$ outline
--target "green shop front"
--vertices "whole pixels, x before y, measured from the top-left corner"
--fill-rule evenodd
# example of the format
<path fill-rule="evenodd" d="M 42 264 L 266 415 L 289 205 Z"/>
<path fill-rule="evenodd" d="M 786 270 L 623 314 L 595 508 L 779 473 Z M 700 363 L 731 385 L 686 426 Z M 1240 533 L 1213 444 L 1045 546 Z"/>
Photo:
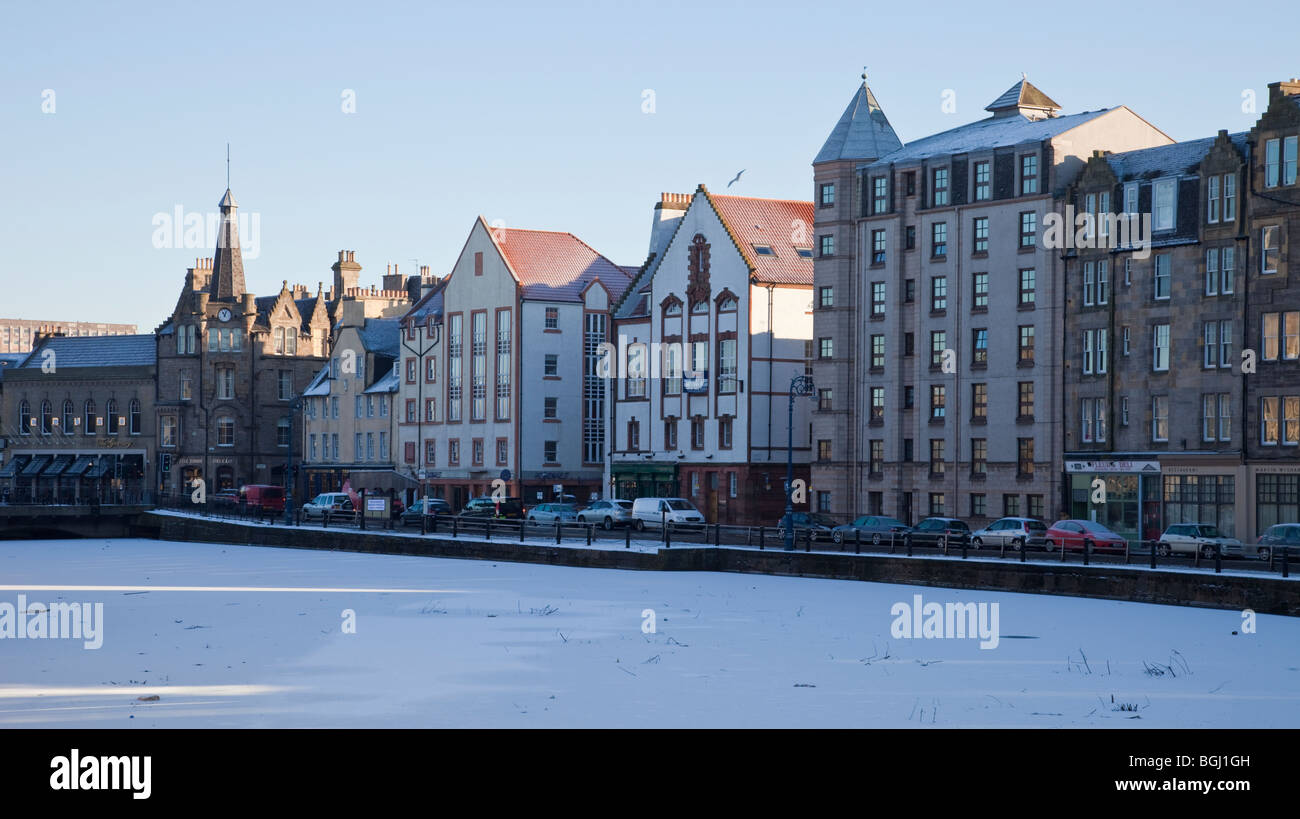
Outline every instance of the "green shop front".
<path fill-rule="evenodd" d="M 1162 491 L 1160 463 L 1156 460 L 1065 460 L 1070 518 L 1098 522 L 1131 541 L 1158 539 L 1161 533 L 1161 505 Z"/>
<path fill-rule="evenodd" d="M 676 464 L 646 462 L 637 463 L 612 464 L 611 471 L 614 496 L 621 499 L 634 499 L 640 497 L 681 497 Z"/>

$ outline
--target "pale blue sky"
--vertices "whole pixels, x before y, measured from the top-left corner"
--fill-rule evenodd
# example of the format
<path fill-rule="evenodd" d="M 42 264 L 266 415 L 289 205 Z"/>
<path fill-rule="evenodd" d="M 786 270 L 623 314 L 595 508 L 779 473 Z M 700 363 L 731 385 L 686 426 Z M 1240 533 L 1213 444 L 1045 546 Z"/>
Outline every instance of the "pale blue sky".
<path fill-rule="evenodd" d="M 1222 2 L 1104 4 L 1085 17 L 1078 4 L 982 3 L 724 3 L 703 1 L 637 4 L 191 3 L 124 11 L 103 3 L 11 3 L 4 12 L 5 42 L 0 61 L 0 316 L 132 322 L 149 332 L 172 310 L 187 266 L 203 251 L 153 248 L 153 214 L 214 210 L 225 185 L 225 143 L 232 142 L 232 186 L 242 210 L 260 214 L 260 256 L 245 263 L 249 288 L 260 295 L 276 292 L 283 278 L 312 284 L 327 279 L 338 249 L 355 249 L 365 283 L 377 282 L 390 261 L 413 273 L 416 259 L 446 273 L 478 213 L 516 227 L 571 231 L 620 264 L 639 264 L 645 255 L 652 206 L 661 191 L 689 192 L 701 181 L 717 192 L 743 167 L 744 178 L 728 192 L 764 197 L 811 198 L 811 160 L 854 92 L 864 63 L 878 99 L 904 142 L 984 116 L 983 107 L 1025 73 L 1069 112 L 1126 104 L 1177 140 L 1247 129 L 1256 118 L 1242 112 L 1242 90 L 1254 89 L 1262 112 L 1268 82 L 1300 74 L 1289 2 L 1250 3 L 1240 24 L 1225 24 Z M 340 111 L 344 88 L 356 91 L 356 114 Z M 940 110 L 945 89 L 956 92 L 957 114 Z M 641 112 L 644 89 L 655 90 L 655 114 Z M 55 91 L 55 114 L 42 113 L 43 90 Z"/>

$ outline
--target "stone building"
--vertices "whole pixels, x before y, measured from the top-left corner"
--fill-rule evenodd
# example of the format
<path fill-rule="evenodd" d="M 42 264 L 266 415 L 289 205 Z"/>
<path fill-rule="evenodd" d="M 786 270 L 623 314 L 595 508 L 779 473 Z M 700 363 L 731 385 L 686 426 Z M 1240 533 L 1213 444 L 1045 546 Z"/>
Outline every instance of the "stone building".
<path fill-rule="evenodd" d="M 1042 242 L 1045 221 L 1094 150 L 1130 150 L 1168 143 L 1172 140 L 1124 106 L 1061 116 L 1060 106 L 1026 80 L 1019 81 L 986 107 L 989 117 L 914 141 L 855 168 L 855 183 L 862 185 L 854 232 L 842 226 L 816 236 L 818 257 L 838 257 L 847 232 L 860 286 L 831 327 L 838 333 L 814 338 L 817 358 L 832 361 L 852 351 L 851 410 L 843 419 L 853 427 L 846 496 L 823 490 L 820 470 L 813 471 L 819 509 L 846 518 L 859 513 L 886 514 L 911 523 L 929 515 L 961 516 L 976 525 L 1004 515 L 1054 516 L 1062 511 L 1061 472 L 1062 433 L 1061 340 L 1064 329 L 1060 250 Z M 816 414 L 833 413 L 845 397 L 833 392 Z M 833 450 L 840 440 L 815 431 Z M 843 286 L 843 274 L 831 274 L 830 287 Z"/>
<path fill-rule="evenodd" d="M 0 433 L 4 456 L 0 472 L 0 499 L 23 502 L 76 503 L 121 501 L 141 502 L 149 499 L 156 433 L 154 406 L 156 363 L 153 335 L 119 335 L 95 337 L 67 337 L 57 335 L 37 338 L 34 350 L 19 363 L 4 368 L 0 407 Z"/>
<path fill-rule="evenodd" d="M 65 321 L 53 321 L 22 319 L 0 318 L 0 354 L 11 353 L 24 353 L 32 351 L 34 340 L 43 335 L 61 335 L 71 337 L 116 335 L 126 335 L 137 334 L 136 325 L 95 322 Z"/>

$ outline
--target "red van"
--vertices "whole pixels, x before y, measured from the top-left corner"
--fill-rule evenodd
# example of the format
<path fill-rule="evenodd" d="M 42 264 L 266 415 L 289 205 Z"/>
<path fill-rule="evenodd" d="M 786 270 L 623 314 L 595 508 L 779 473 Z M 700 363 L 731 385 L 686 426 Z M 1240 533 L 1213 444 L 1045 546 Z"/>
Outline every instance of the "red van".
<path fill-rule="evenodd" d="M 258 509 L 268 512 L 283 513 L 285 504 L 284 491 L 282 487 L 270 485 L 246 485 L 240 489 L 240 501 L 249 509 Z"/>

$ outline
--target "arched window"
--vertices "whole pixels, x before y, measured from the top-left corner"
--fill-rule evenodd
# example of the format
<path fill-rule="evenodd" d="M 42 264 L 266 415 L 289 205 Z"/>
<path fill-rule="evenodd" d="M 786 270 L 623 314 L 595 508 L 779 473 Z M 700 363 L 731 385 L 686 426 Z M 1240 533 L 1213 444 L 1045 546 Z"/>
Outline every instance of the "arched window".
<path fill-rule="evenodd" d="M 93 400 L 87 400 L 85 403 L 83 423 L 86 435 L 95 435 L 97 431 L 96 404 Z"/>
<path fill-rule="evenodd" d="M 48 400 L 44 400 L 41 406 L 41 417 L 40 422 L 41 434 L 46 435 L 51 435 L 53 425 L 52 421 L 53 417 L 52 406 Z"/>
<path fill-rule="evenodd" d="M 107 434 L 112 435 L 117 434 L 119 430 L 118 417 L 118 407 L 115 399 L 109 399 L 106 403 L 106 418 Z"/>
<path fill-rule="evenodd" d="M 73 402 L 69 399 L 65 399 L 63 406 L 61 424 L 64 434 L 72 434 L 75 420 L 75 408 Z"/>
<path fill-rule="evenodd" d="M 30 405 L 27 400 L 22 400 L 19 405 L 19 430 L 21 434 L 31 434 L 32 428 L 32 418 Z"/>
<path fill-rule="evenodd" d="M 691 306 L 691 310 L 692 314 L 701 314 L 709 312 L 708 303 L 702 300 L 694 302 Z"/>
<path fill-rule="evenodd" d="M 141 435 L 141 411 L 139 399 L 132 399 L 129 404 L 128 431 L 130 435 Z"/>
<path fill-rule="evenodd" d="M 681 303 L 674 301 L 664 306 L 664 315 L 669 316 L 676 316 L 681 315 L 682 309 Z"/>

